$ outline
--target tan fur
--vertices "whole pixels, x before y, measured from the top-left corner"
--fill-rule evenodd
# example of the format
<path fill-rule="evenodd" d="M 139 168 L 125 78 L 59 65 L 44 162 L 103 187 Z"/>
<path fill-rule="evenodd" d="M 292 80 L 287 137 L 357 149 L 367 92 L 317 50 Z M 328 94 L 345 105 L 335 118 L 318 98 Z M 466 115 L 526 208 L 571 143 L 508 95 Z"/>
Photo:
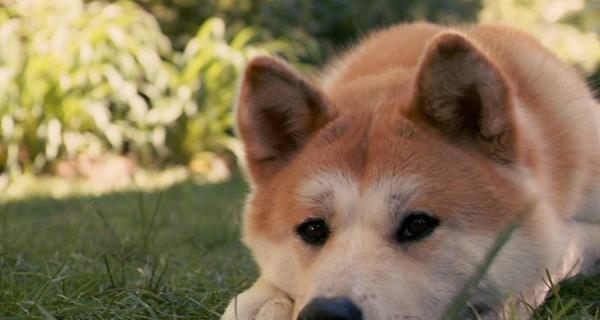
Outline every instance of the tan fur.
<path fill-rule="evenodd" d="M 280 61 L 264 57 L 251 61 L 242 84 L 237 114 L 240 135 L 246 148 L 248 169 L 253 183 L 244 218 L 244 241 L 252 251 L 262 274 L 254 287 L 237 297 L 238 319 L 260 319 L 260 313 L 271 319 L 295 319 L 304 306 L 315 297 L 345 296 L 361 307 L 365 319 L 439 318 L 479 264 L 496 238 L 510 223 L 521 223 L 476 291 L 471 303 L 486 305 L 498 316 L 510 298 L 536 306 L 543 302 L 547 289 L 541 280 L 548 269 L 556 283 L 579 272 L 598 273 L 600 254 L 600 109 L 580 76 L 529 36 L 517 30 L 498 26 L 447 28 L 422 22 L 397 26 L 371 34 L 327 68 L 317 86 Z M 412 243 L 398 244 L 392 236 L 410 209 L 434 213 L 441 224 L 429 237 Z M 332 226 L 331 236 L 323 247 L 310 247 L 296 233 L 296 227 L 308 218 L 324 218 Z M 235 319 L 233 300 L 222 319 Z"/>

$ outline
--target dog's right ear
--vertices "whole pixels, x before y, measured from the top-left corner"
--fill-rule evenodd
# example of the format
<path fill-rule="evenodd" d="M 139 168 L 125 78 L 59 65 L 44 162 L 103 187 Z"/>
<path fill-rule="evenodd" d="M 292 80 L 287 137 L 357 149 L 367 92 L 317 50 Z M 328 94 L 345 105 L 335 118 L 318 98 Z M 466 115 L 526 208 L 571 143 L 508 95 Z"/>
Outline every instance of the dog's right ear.
<path fill-rule="evenodd" d="M 322 94 L 306 80 L 285 63 L 273 58 L 265 57 L 255 58 L 247 65 L 241 86 L 237 111 L 237 122 L 239 133 L 243 142 L 249 171 L 253 180 L 259 183 L 266 180 L 272 176 L 296 154 L 305 144 L 310 137 L 331 118 L 331 111 Z"/>

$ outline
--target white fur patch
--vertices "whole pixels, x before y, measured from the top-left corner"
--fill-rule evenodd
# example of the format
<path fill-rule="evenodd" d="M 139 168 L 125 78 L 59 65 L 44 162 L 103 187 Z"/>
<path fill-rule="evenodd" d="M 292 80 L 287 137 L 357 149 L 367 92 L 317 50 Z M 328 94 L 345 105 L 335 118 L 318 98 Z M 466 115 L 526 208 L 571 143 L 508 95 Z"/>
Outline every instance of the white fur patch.
<path fill-rule="evenodd" d="M 390 205 L 396 203 L 399 208 L 406 203 L 399 202 L 406 202 L 417 192 L 419 185 L 419 179 L 415 176 L 398 177 L 394 176 L 380 178 L 366 186 L 362 186 L 351 176 L 335 170 L 318 172 L 300 188 L 299 195 L 301 200 L 305 202 L 307 206 L 320 207 L 328 206 L 329 212 L 333 214 L 336 221 L 346 221 L 351 222 L 357 217 L 363 217 L 369 219 L 376 217 L 383 217 L 387 222 L 390 216 L 384 213 L 392 214 Z"/>
<path fill-rule="evenodd" d="M 357 182 L 350 176 L 336 170 L 324 171 L 318 173 L 308 180 L 300 189 L 298 194 L 301 200 L 309 207 L 317 207 L 327 209 L 341 215 L 346 219 L 352 216 L 355 210 L 355 203 L 359 196 L 359 187 Z"/>

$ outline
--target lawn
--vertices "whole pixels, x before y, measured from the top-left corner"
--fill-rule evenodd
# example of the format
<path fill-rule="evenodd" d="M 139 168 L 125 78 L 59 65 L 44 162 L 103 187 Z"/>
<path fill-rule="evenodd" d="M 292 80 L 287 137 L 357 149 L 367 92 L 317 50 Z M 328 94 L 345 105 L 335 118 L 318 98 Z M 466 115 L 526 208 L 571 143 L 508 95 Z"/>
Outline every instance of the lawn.
<path fill-rule="evenodd" d="M 98 197 L 78 197 L 55 200 L 48 198 L 25 199 L 0 205 L 0 319 L 146 319 L 215 319 L 235 292 L 250 285 L 257 272 L 247 252 L 239 243 L 239 214 L 247 188 L 242 179 L 236 178 L 228 182 L 209 185 L 198 185 L 191 181 L 184 182 L 159 192 L 134 192 L 114 193 Z"/>
<path fill-rule="evenodd" d="M 256 275 L 256 270 L 247 251 L 239 243 L 240 212 L 248 186 L 237 177 L 227 182 L 204 185 L 188 180 L 157 192 L 118 192 L 96 197 L 80 196 L 57 200 L 46 197 L 27 198 L 0 204 L 0 319 L 216 319 L 234 294 L 251 284 Z M 600 277 L 588 279 L 577 279 L 554 289 L 557 293 L 537 314 L 538 318 L 567 319 L 600 319 Z"/>

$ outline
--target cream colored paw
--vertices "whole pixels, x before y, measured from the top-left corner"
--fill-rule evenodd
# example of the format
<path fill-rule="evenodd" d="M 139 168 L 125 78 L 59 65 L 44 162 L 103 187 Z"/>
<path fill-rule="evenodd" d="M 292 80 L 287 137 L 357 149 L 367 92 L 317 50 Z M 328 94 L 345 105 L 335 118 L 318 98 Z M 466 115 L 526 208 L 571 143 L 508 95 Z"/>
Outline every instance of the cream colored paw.
<path fill-rule="evenodd" d="M 221 320 L 253 320 L 257 319 L 264 320 L 290 320 L 292 316 L 293 304 L 292 300 L 282 291 L 273 286 L 268 282 L 262 279 L 258 279 L 250 288 L 235 297 L 230 303 L 222 316 Z"/>
<path fill-rule="evenodd" d="M 265 305 L 261 307 L 257 315 L 256 316 L 255 320 L 289 320 L 292 318 L 293 308 L 293 302 L 289 299 L 284 297 L 280 297 L 268 301 Z"/>

